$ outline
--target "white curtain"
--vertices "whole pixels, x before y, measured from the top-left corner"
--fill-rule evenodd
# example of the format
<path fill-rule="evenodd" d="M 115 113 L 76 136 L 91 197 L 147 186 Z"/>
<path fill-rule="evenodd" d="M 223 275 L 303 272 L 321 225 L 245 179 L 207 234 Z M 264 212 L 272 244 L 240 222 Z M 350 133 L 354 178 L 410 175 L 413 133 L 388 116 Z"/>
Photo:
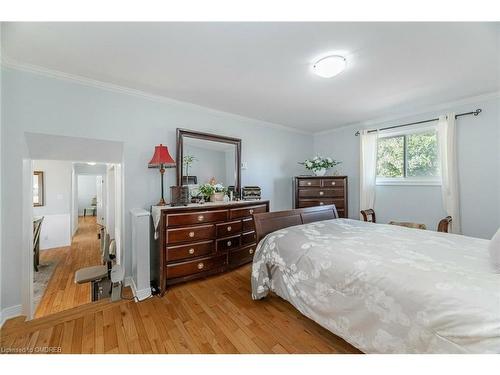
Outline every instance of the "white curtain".
<path fill-rule="evenodd" d="M 449 113 L 446 115 L 440 116 L 437 127 L 438 131 L 439 152 L 440 156 L 442 183 L 442 195 L 443 207 L 447 214 L 452 217 L 451 231 L 460 235 L 461 231 L 459 198 L 456 141 L 456 128 L 455 113 Z"/>
<path fill-rule="evenodd" d="M 360 210 L 366 210 L 364 209 L 374 208 L 375 198 L 376 177 L 377 155 L 377 148 L 378 132 L 367 133 L 369 132 L 366 130 L 362 130 L 360 136 Z"/>

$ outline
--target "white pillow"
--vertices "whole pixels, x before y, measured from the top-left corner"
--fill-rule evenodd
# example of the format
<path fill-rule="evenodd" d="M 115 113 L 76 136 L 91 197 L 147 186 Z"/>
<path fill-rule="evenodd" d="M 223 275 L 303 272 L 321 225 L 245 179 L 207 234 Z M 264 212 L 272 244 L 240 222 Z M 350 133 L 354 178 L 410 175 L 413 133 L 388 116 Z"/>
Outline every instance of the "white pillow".
<path fill-rule="evenodd" d="M 489 244 L 489 248 L 490 258 L 492 264 L 496 271 L 500 273 L 500 228 L 499 228 L 492 238 Z"/>

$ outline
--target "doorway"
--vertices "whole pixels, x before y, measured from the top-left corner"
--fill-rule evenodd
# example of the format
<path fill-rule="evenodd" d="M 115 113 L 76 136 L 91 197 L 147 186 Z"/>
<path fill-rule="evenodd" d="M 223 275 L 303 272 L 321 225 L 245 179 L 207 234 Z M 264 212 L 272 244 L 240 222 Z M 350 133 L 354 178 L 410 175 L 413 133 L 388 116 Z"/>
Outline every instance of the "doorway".
<path fill-rule="evenodd" d="M 122 185 L 116 181 L 116 171 L 120 165 L 105 163 L 86 163 L 52 160 L 33 160 L 33 227 L 34 239 L 33 243 L 34 253 L 33 298 L 32 302 L 34 318 L 38 318 L 79 306 L 91 302 L 91 283 L 75 284 L 75 275 L 78 270 L 86 267 L 99 266 L 103 264 L 101 244 L 99 237 L 102 228 L 109 228 L 110 239 L 115 239 L 120 220 L 115 219 L 116 207 L 122 205 L 116 201 L 116 189 Z M 106 186 L 108 181 L 112 181 L 111 187 Z"/>
<path fill-rule="evenodd" d="M 90 284 L 75 284 L 74 277 L 75 271 L 80 268 L 102 264 L 101 246 L 97 235 L 100 227 L 105 227 L 112 222 L 117 246 L 117 253 L 121 253 L 121 226 L 124 225 L 122 192 L 123 180 L 121 173 L 122 143 L 109 141 L 31 133 L 25 133 L 31 159 L 23 159 L 23 261 L 21 290 L 22 294 L 22 312 L 29 319 L 41 317 L 91 302 Z M 38 245 L 39 254 L 39 265 L 54 263 L 53 268 L 43 294 L 39 301 L 35 300 L 34 283 L 38 274 L 34 267 L 34 255 Z M 79 196 L 79 179 L 93 181 L 92 197 L 86 200 Z M 108 170 L 113 170 L 113 193 L 107 188 Z M 34 221 L 43 216 L 43 223 L 37 236 Z M 56 174 L 50 164 L 61 166 Z M 108 207 L 108 197 L 113 197 L 112 204 Z M 45 173 L 37 173 L 35 182 L 35 171 Z"/>

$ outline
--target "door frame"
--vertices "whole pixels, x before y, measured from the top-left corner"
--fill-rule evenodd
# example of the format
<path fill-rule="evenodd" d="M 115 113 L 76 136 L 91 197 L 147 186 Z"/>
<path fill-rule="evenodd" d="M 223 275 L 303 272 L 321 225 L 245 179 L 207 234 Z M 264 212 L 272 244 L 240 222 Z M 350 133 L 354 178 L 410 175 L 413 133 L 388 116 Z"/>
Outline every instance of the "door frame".
<path fill-rule="evenodd" d="M 33 290 L 34 271 L 33 264 L 33 200 L 32 179 L 34 168 L 34 159 L 28 158 L 22 160 L 22 241 L 21 261 L 22 265 L 21 270 L 21 314 L 26 316 L 26 320 L 32 320 L 34 315 L 35 310 L 33 304 L 34 299 Z M 120 215 L 115 218 L 115 228 L 118 228 L 119 234 L 117 245 L 124 243 L 124 229 L 125 222 L 124 209 L 124 190 L 123 159 L 121 163 L 116 163 L 100 162 L 109 165 L 113 164 L 118 172 L 115 182 L 116 195 L 118 199 L 115 202 L 115 212 Z M 85 161 L 70 161 L 74 163 L 85 163 Z M 70 199 L 73 200 L 73 191 L 72 189 Z M 122 252 L 122 246 L 120 246 L 120 252 Z"/>

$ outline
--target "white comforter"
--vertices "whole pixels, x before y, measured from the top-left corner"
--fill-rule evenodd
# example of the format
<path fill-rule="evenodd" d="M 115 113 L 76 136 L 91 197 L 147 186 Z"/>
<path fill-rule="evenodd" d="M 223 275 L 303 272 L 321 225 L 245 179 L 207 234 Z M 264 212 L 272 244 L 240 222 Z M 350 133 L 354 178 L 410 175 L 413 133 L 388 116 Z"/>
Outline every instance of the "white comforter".
<path fill-rule="evenodd" d="M 254 259 L 252 273 L 252 292 L 254 300 L 262 298 L 272 291 L 287 300 L 305 315 L 366 353 L 500 353 L 500 274 L 493 273 L 488 258 L 488 241 L 464 236 L 344 219 L 336 219 L 287 228 L 270 234 L 259 243 Z"/>

